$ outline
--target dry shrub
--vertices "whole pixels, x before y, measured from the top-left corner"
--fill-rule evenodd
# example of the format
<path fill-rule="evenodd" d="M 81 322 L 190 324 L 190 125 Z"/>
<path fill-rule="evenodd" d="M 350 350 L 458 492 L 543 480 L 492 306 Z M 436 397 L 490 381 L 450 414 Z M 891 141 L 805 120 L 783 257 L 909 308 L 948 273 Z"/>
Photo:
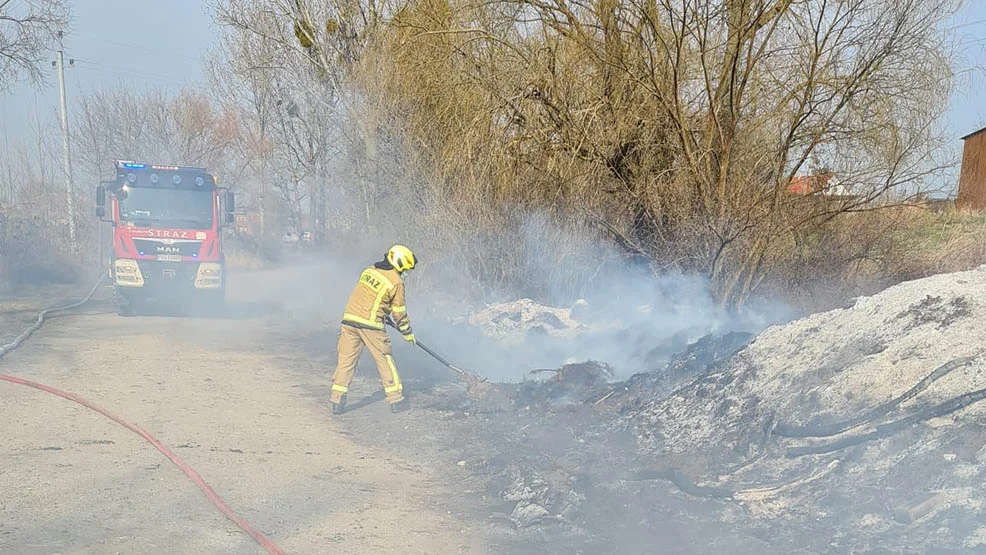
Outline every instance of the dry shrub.
<path fill-rule="evenodd" d="M 85 258 L 79 256 L 68 242 L 68 230 L 37 219 L 25 220 L 10 217 L 5 224 L 6 237 L 2 239 L 4 243 L 2 250 L 3 256 L 4 276 L 11 286 L 79 283 L 91 275 L 91 268 L 87 267 Z"/>
<path fill-rule="evenodd" d="M 273 256 L 269 250 L 263 250 L 252 237 L 244 236 L 231 240 L 227 240 L 224 246 L 226 263 L 231 271 L 246 271 L 263 269 L 269 267 L 278 260 L 281 255 L 279 248 Z"/>
<path fill-rule="evenodd" d="M 0 213 L 0 284 L 5 281 L 10 288 L 22 285 L 74 284 L 89 282 L 96 278 L 99 271 L 106 269 L 106 262 L 99 254 L 109 248 L 109 230 L 91 215 L 86 197 L 77 190 L 75 198 L 75 244 L 71 243 L 64 192 L 51 184 L 26 181 L 25 185 L 28 192 Z M 100 237 L 104 242 L 101 252 Z"/>
<path fill-rule="evenodd" d="M 905 240 L 903 247 L 904 253 L 899 261 L 898 267 L 889 269 L 888 273 L 907 279 L 914 279 L 935 274 L 968 270 L 986 263 L 986 214 L 976 214 L 919 212 L 909 214 L 907 221 L 902 227 Z"/>
<path fill-rule="evenodd" d="M 853 297 L 870 294 L 897 283 L 940 273 L 967 270 L 986 263 L 986 217 L 934 212 L 920 206 L 901 206 L 877 211 L 843 214 L 814 231 L 797 235 L 795 240 L 786 245 L 785 262 L 774 268 L 770 276 L 769 291 L 805 311 L 823 310 L 843 304 Z"/>

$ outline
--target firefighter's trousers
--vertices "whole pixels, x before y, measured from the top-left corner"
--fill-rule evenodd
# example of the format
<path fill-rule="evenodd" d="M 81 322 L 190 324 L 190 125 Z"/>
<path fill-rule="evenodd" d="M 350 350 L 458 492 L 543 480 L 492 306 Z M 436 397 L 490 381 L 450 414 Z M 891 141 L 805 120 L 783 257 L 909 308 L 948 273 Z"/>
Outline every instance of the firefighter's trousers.
<path fill-rule="evenodd" d="M 392 355 L 390 339 L 385 331 L 359 328 L 342 324 L 338 344 L 338 363 L 334 374 L 330 400 L 337 404 L 341 402 L 343 396 L 347 393 L 362 351 L 365 345 L 375 362 L 388 403 L 395 403 L 403 400 L 402 385 Z"/>

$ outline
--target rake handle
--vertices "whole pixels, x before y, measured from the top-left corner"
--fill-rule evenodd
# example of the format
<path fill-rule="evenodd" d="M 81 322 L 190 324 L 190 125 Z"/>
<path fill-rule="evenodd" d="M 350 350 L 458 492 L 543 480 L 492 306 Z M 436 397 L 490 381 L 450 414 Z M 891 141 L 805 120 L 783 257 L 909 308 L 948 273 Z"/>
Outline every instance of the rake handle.
<path fill-rule="evenodd" d="M 477 379 L 467 372 L 455 366 L 439 354 L 421 342 L 416 340 L 416 345 L 449 369 L 465 377 Z M 392 321 L 388 319 L 386 323 L 392 328 L 397 329 L 396 325 Z"/>

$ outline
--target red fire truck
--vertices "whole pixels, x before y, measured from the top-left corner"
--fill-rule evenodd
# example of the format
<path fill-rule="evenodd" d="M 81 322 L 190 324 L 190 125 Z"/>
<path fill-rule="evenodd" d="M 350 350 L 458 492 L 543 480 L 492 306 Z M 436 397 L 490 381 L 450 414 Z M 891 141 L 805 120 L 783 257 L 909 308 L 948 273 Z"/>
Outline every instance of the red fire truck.
<path fill-rule="evenodd" d="M 131 161 L 116 161 L 115 178 L 101 183 L 96 189 L 96 214 L 101 220 L 110 222 L 113 228 L 109 275 L 114 288 L 114 299 L 119 315 L 129 316 L 142 312 L 149 301 L 157 301 L 170 308 L 207 307 L 213 311 L 221 311 L 225 303 L 226 271 L 221 229 L 234 223 L 234 196 L 228 189 L 217 186 L 216 179 L 203 168 L 145 164 Z M 107 208 L 107 191 L 112 198 Z"/>

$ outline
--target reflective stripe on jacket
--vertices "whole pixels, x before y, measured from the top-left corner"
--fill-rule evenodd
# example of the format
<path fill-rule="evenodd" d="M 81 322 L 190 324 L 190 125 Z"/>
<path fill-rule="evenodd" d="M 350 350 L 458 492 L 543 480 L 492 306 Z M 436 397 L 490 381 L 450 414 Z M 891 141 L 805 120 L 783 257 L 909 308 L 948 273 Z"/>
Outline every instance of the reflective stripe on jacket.
<path fill-rule="evenodd" d="M 407 313 L 404 286 L 401 276 L 396 270 L 373 266 L 364 270 L 349 298 L 343 317 L 343 323 L 360 328 L 383 330 L 387 316 L 391 316 L 401 333 L 405 335 L 411 333 L 411 325 Z"/>

